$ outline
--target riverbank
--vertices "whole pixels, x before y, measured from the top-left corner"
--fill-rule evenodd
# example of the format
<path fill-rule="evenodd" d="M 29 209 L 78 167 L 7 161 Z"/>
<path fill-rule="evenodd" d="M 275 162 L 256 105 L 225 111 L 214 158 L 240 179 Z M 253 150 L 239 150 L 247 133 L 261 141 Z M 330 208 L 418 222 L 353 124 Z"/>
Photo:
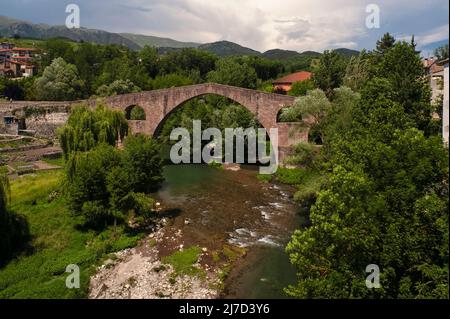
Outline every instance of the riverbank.
<path fill-rule="evenodd" d="M 257 179 L 257 170 L 252 168 L 230 171 L 217 169 L 204 166 L 189 165 L 165 167 L 166 183 L 155 196 L 162 203 L 159 208 L 163 223 L 155 232 L 147 236 L 137 247 L 118 253 L 115 260 L 108 260 L 99 268 L 97 273 L 91 280 L 90 298 L 220 298 L 234 297 L 236 291 L 251 292 L 251 285 L 257 285 L 264 298 L 284 298 L 283 288 L 292 283 L 295 278 L 295 273 L 284 251 L 284 246 L 295 228 L 300 224 L 292 198 L 295 188 L 287 186 L 263 182 Z M 176 268 L 189 269 L 180 274 Z M 271 263 L 266 263 L 269 256 L 273 259 Z M 249 298 L 251 294 L 237 297 Z M 178 259 L 173 267 L 173 259 Z"/>
<path fill-rule="evenodd" d="M 249 168 L 234 171 L 212 168 L 205 165 L 167 166 L 164 173 L 166 181 L 162 188 L 153 195 L 162 204 L 155 220 L 162 223 L 153 229 L 132 230 L 122 226 L 110 226 L 102 232 L 84 229 L 80 218 L 73 216 L 67 208 L 61 188 L 63 171 L 43 172 L 21 176 L 11 181 L 12 210 L 24 216 L 28 222 L 31 238 L 26 248 L 0 270 L 0 298 L 228 298 L 236 295 L 235 291 L 241 291 L 245 297 L 252 297 L 251 290 L 263 293 L 262 297 L 271 298 L 283 297 L 283 288 L 295 279 L 283 248 L 292 231 L 298 226 L 297 206 L 291 197 L 296 188 L 261 181 L 257 179 L 257 169 Z M 77 264 L 80 268 L 80 289 L 66 289 L 65 280 L 68 275 L 65 271 L 68 264 Z"/>

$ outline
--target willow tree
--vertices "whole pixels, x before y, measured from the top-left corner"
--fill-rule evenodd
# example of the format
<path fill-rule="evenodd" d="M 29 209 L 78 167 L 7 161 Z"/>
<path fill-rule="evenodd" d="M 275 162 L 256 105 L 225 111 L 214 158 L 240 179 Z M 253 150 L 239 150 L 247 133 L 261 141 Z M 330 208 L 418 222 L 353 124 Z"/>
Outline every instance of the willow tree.
<path fill-rule="evenodd" d="M 94 111 L 85 105 L 80 105 L 74 108 L 68 120 L 67 125 L 60 129 L 58 133 L 62 149 L 66 160 L 70 153 L 78 151 L 87 151 L 102 143 L 114 146 L 117 142 L 122 140 L 128 134 L 128 124 L 126 118 L 122 112 L 112 110 L 108 108 L 100 103 Z"/>

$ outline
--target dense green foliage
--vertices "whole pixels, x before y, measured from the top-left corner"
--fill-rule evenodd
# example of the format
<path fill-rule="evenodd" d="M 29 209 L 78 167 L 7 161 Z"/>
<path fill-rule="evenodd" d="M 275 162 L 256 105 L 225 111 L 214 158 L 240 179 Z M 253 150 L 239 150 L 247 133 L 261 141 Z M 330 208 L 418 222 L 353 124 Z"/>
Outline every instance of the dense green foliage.
<path fill-rule="evenodd" d="M 231 58 L 226 59 L 222 59 L 217 62 L 216 70 L 208 73 L 207 78 L 209 82 L 219 83 L 222 84 L 241 87 L 252 89 L 256 89 L 257 83 L 257 76 L 256 72 L 253 68 L 246 64 L 241 64 Z"/>
<path fill-rule="evenodd" d="M 449 45 L 447 44 L 444 45 L 435 49 L 434 54 L 438 60 L 442 60 L 450 58 L 449 57 Z"/>
<path fill-rule="evenodd" d="M 353 99 L 350 92 L 346 93 L 347 98 L 339 100 L 334 93 L 332 103 L 340 106 L 331 110 L 324 126 L 327 133 L 322 150 L 323 170 L 327 177 L 310 212 L 311 225 L 305 229 L 296 231 L 287 247 L 287 251 L 298 272 L 298 283 L 286 289 L 290 295 L 301 298 L 448 298 L 448 164 L 448 150 L 444 147 L 440 136 L 431 134 L 429 128 L 431 124 L 429 89 L 424 80 L 422 67 L 414 43 L 396 42 L 392 44 L 387 35 L 379 44 L 379 50 L 366 54 L 368 59 L 365 69 L 367 79 L 359 91 L 361 98 Z M 381 272 L 381 289 L 368 289 L 364 283 L 368 274 L 365 270 L 368 264 L 377 264 Z"/>
<path fill-rule="evenodd" d="M 33 248 L 27 253 L 19 255 L 0 269 L 0 299 L 7 299 L 20 298 L 27 299 L 48 298 L 52 299 L 79 298 L 86 298 L 88 293 L 90 277 L 95 274 L 100 263 L 107 257 L 114 258 L 110 253 L 134 246 L 144 233 L 130 229 L 124 225 L 110 226 L 102 231 L 88 230 L 79 226 L 83 223 L 82 217 L 76 217 L 71 213 L 61 192 L 61 181 L 63 177 L 63 171 L 50 171 L 24 176 L 11 182 L 11 210 L 22 214 L 29 224 L 31 239 L 29 245 Z M 68 264 L 77 264 L 80 268 L 80 289 L 67 289 L 65 282 L 68 275 L 65 271 Z"/>
<path fill-rule="evenodd" d="M 69 157 L 70 153 L 78 151 L 88 151 L 101 143 L 105 143 L 109 145 L 115 146 L 118 141 L 123 139 L 128 132 L 128 124 L 122 112 L 114 111 L 101 104 L 99 104 L 95 110 L 91 110 L 88 106 L 82 105 L 74 107 L 66 125 L 59 130 L 59 140 L 66 159 Z"/>
<path fill-rule="evenodd" d="M 96 92 L 98 96 L 103 97 L 111 96 L 130 93 L 135 93 L 140 91 L 140 88 L 134 85 L 131 81 L 127 80 L 117 80 L 108 85 L 103 85 L 98 88 Z"/>
<path fill-rule="evenodd" d="M 347 65 L 348 62 L 346 58 L 335 51 L 325 51 L 318 61 L 313 66 L 313 79 L 315 83 L 316 87 L 324 91 L 328 97 L 331 97 L 333 90 L 341 86 Z"/>
<path fill-rule="evenodd" d="M 125 219 L 128 210 L 134 210 L 138 215 L 152 213 L 147 206 L 152 206 L 153 199 L 146 200 L 144 195 L 156 189 L 162 180 L 162 164 L 159 147 L 154 141 L 147 137 L 140 135 L 127 137 L 124 150 L 119 150 L 110 145 L 102 144 L 86 152 L 78 152 L 71 154 L 67 162 L 66 179 L 67 200 L 72 212 L 85 218 L 87 225 L 95 227 L 101 227 L 113 221 L 117 222 Z"/>
<path fill-rule="evenodd" d="M 304 81 L 296 82 L 292 85 L 291 89 L 288 93 L 288 95 L 293 96 L 299 96 L 306 95 L 307 92 L 313 90 L 315 87 L 314 82 L 311 80 L 306 80 Z"/>
<path fill-rule="evenodd" d="M 129 112 L 130 113 L 126 115 L 127 119 L 132 120 L 145 120 L 146 118 L 146 114 L 144 110 L 144 109 L 139 106 L 133 106 Z"/>
<path fill-rule="evenodd" d="M 56 58 L 45 70 L 42 76 L 37 79 L 34 84 L 35 86 L 36 98 L 39 100 L 73 100 L 81 97 L 81 94 L 84 83 L 79 77 L 78 72 L 75 65 L 69 64 L 62 58 Z"/>
<path fill-rule="evenodd" d="M 0 266 L 3 266 L 5 262 L 11 258 L 26 242 L 29 238 L 29 230 L 27 222 L 23 217 L 10 210 L 10 186 L 8 178 L 4 173 L 2 167 L 0 167 L 0 232 L 1 236 L 0 241 Z"/>

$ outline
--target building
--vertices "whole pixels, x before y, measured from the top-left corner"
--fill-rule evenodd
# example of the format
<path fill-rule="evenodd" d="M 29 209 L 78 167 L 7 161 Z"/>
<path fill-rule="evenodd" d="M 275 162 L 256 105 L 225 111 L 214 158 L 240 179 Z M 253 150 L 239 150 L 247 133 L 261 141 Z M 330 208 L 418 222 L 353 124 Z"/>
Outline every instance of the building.
<path fill-rule="evenodd" d="M 34 58 L 36 55 L 37 50 L 33 48 L 16 48 L 13 44 L 7 43 L 0 43 L 0 75 L 4 75 L 10 77 L 19 77 L 26 76 L 24 77 L 33 76 L 36 72 L 36 66 L 34 62 Z M 19 70 L 16 69 L 18 64 Z"/>
<path fill-rule="evenodd" d="M 444 94 L 443 82 L 444 80 L 444 66 L 439 63 L 437 59 L 433 58 L 430 58 L 423 61 L 426 72 L 429 78 L 429 83 L 432 90 L 432 103 L 436 102 L 438 98 Z"/>
<path fill-rule="evenodd" d="M 14 44 L 6 42 L 1 42 L 0 45 L 0 50 L 3 49 L 12 49 L 14 48 Z"/>
<path fill-rule="evenodd" d="M 11 78 L 21 77 L 22 75 L 21 68 L 21 64 L 7 58 L 1 58 L 0 56 L 0 76 L 3 76 Z"/>
<path fill-rule="evenodd" d="M 443 114 L 443 121 L 442 126 L 444 143 L 448 146 L 449 140 L 449 60 L 448 58 L 446 59 L 438 62 L 439 65 L 443 67 Z"/>
<path fill-rule="evenodd" d="M 274 81 L 273 83 L 274 91 L 278 93 L 285 93 L 290 91 L 292 87 L 292 85 L 296 82 L 300 82 L 311 79 L 312 77 L 312 73 L 305 71 L 301 71 L 286 76 Z"/>

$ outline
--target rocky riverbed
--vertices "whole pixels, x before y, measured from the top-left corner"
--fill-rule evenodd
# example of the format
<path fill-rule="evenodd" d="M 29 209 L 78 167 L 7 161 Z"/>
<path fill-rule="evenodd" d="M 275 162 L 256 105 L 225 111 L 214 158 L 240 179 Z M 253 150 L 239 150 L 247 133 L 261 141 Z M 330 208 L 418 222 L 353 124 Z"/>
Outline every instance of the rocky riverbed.
<path fill-rule="evenodd" d="M 205 277 L 185 275 L 176 275 L 175 271 L 171 265 L 162 263 L 158 246 L 167 238 L 166 229 L 161 228 L 143 240 L 137 247 L 121 251 L 115 254 L 116 258 L 106 260 L 98 270 L 97 274 L 91 278 L 91 284 L 89 298 L 94 299 L 151 299 L 160 298 L 183 299 L 207 299 L 216 298 L 219 292 L 217 288 L 220 281 L 218 274 L 219 269 L 213 269 L 202 262 L 203 257 L 208 255 L 207 249 L 203 249 L 197 264 L 193 265 L 204 271 Z M 178 242 L 182 236 L 182 232 L 177 232 L 171 239 Z M 179 250 L 184 248 L 181 243 Z"/>

